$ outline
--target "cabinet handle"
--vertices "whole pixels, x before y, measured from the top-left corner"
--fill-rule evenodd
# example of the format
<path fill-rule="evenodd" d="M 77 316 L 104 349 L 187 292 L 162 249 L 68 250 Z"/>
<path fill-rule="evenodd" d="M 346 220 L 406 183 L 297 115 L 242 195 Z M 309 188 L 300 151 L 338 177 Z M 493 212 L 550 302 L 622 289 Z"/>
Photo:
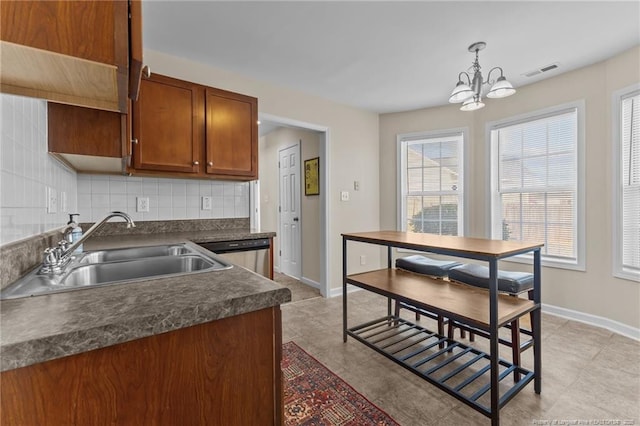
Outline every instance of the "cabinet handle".
<path fill-rule="evenodd" d="M 199 165 L 199 162 L 198 161 L 194 161 L 193 164 L 194 165 Z"/>
<path fill-rule="evenodd" d="M 207 166 L 213 166 L 213 162 L 211 161 L 210 160 L 207 164 L 209 165 Z"/>
<path fill-rule="evenodd" d="M 133 143 L 131 144 L 138 144 L 138 140 L 137 138 L 133 138 L 131 142 Z"/>
<path fill-rule="evenodd" d="M 142 74 L 143 74 L 145 78 L 150 78 L 151 76 L 151 71 L 149 66 L 147 65 L 145 65 L 142 70 Z"/>

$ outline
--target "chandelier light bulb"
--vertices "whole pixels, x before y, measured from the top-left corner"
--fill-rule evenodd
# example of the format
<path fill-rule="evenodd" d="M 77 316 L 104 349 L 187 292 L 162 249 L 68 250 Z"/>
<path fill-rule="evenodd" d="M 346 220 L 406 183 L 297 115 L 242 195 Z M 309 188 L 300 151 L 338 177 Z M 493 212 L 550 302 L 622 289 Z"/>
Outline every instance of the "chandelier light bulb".
<path fill-rule="evenodd" d="M 492 98 L 502 98 L 510 96 L 516 92 L 511 83 L 507 81 L 505 77 L 501 75 L 498 79 L 487 94 L 487 97 Z"/>
<path fill-rule="evenodd" d="M 459 103 L 464 101 L 475 95 L 469 85 L 466 84 L 460 80 L 456 85 L 449 99 L 449 103 Z"/>
<path fill-rule="evenodd" d="M 474 97 L 469 99 L 463 103 L 460 109 L 462 111 L 474 111 L 482 108 L 486 105 L 479 99 L 477 99 Z"/>

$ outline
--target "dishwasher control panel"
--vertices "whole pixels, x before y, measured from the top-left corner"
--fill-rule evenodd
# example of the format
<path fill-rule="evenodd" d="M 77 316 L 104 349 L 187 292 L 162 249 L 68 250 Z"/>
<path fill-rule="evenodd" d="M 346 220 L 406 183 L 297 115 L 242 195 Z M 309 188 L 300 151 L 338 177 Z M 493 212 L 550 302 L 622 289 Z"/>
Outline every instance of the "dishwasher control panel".
<path fill-rule="evenodd" d="M 266 238 L 267 239 L 261 239 L 238 240 L 232 241 L 220 241 L 201 243 L 199 245 L 215 253 L 224 253 L 236 251 L 261 250 L 270 248 L 270 239 Z"/>

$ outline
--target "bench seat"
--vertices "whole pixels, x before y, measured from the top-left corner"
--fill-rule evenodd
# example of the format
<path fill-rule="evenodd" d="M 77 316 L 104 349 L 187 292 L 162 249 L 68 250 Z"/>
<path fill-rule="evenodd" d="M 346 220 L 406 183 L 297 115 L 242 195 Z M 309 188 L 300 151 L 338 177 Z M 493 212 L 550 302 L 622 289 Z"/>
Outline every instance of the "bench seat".
<path fill-rule="evenodd" d="M 455 281 L 474 286 L 489 289 L 489 268 L 483 265 L 471 264 L 465 264 L 453 267 L 449 271 L 449 279 Z M 498 291 L 515 295 L 533 289 L 533 274 L 524 272 L 515 272 L 498 270 Z"/>

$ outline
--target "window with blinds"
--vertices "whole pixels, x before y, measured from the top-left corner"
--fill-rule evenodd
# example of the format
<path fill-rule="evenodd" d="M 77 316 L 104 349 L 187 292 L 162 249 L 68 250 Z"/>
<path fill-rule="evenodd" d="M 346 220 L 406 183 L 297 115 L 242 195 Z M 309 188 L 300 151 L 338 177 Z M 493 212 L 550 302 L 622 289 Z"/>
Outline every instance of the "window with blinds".
<path fill-rule="evenodd" d="M 446 134 L 425 134 L 399 137 L 399 153 L 400 163 L 399 172 L 400 192 L 400 218 L 399 228 L 404 231 L 420 233 L 429 233 L 441 235 L 463 235 L 463 181 L 462 176 L 463 132 L 455 132 Z"/>
<path fill-rule="evenodd" d="M 616 204 L 618 228 L 616 234 L 616 257 L 615 261 L 618 272 L 627 277 L 640 278 L 640 90 L 634 90 L 619 97 L 619 141 L 617 141 L 618 152 L 616 153 L 618 162 L 617 173 L 617 200 Z"/>
<path fill-rule="evenodd" d="M 560 266 L 564 264 L 578 264 L 579 251 L 578 236 L 578 109 L 572 107 L 497 125 L 491 127 L 493 192 L 492 209 L 492 239 L 543 242 L 542 257 L 546 265 L 555 262 Z"/>

